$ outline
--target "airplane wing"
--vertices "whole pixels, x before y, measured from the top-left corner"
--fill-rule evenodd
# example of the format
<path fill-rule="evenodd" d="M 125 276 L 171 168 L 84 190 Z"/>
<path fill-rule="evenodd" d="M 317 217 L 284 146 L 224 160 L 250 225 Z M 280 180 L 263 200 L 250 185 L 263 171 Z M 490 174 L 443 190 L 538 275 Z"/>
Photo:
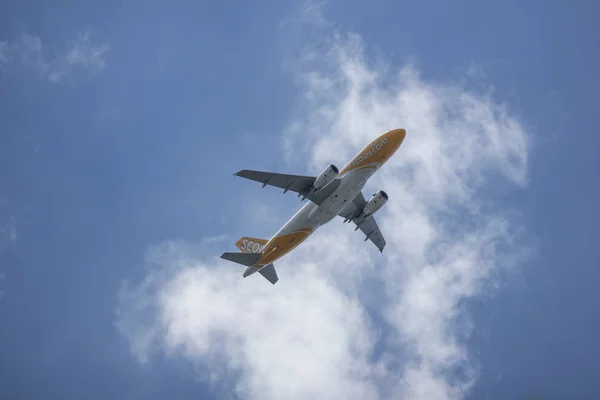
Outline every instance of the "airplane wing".
<path fill-rule="evenodd" d="M 262 183 L 264 187 L 268 185 L 284 189 L 284 193 L 291 191 L 298 193 L 298 196 L 304 196 L 313 202 L 318 205 L 332 193 L 339 185 L 339 180 L 333 181 L 323 189 L 312 193 L 311 189 L 316 177 L 259 171 L 249 170 L 245 169 L 237 172 L 233 176 L 239 176 L 251 180 Z"/>
<path fill-rule="evenodd" d="M 382 252 L 386 244 L 386 240 L 383 236 L 373 215 L 370 215 L 365 218 L 357 218 L 366 203 L 366 201 L 362 193 L 358 193 L 355 197 L 344 209 L 342 209 L 338 215 L 346 219 L 352 220 L 357 226 L 355 230 L 360 228 L 362 232 L 366 235 L 365 241 L 370 239 L 373 244 Z"/>
<path fill-rule="evenodd" d="M 363 208 L 367 201 L 361 191 L 352 199 L 353 200 L 341 210 L 338 215 L 346 219 L 351 219 L 357 216 Z"/>

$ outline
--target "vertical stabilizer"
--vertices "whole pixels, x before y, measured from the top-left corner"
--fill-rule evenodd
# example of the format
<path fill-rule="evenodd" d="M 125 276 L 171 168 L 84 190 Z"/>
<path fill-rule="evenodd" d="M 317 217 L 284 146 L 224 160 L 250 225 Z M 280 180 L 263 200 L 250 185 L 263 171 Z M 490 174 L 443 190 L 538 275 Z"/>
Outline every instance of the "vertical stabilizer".
<path fill-rule="evenodd" d="M 248 237 L 242 237 L 236 242 L 236 246 L 244 253 L 262 253 L 263 248 L 267 244 L 268 240 L 256 238 Z"/>

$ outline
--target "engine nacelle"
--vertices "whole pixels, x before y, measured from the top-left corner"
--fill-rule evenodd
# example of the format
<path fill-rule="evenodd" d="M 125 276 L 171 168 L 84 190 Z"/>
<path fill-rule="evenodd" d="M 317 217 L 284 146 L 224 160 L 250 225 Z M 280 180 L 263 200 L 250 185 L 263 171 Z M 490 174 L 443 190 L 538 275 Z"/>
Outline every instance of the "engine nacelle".
<path fill-rule="evenodd" d="M 317 177 L 313 184 L 313 188 L 315 191 L 321 189 L 326 186 L 338 176 L 339 170 L 335 165 L 331 164 Z"/>
<path fill-rule="evenodd" d="M 374 195 L 365 205 L 363 209 L 363 214 L 365 217 L 375 213 L 377 211 L 387 202 L 388 198 L 387 193 L 381 190 Z"/>

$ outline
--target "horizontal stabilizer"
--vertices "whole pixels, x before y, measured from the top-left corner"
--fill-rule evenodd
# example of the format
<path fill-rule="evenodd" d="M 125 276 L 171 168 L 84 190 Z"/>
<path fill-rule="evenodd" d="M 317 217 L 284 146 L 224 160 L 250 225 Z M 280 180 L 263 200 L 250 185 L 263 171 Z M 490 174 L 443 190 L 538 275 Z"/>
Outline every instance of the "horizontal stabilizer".
<path fill-rule="evenodd" d="M 239 253 L 227 252 L 222 254 L 221 258 L 230 261 L 246 266 L 250 266 L 257 262 L 260 258 L 262 254 L 252 253 Z"/>
<path fill-rule="evenodd" d="M 278 280 L 278 276 L 275 269 L 273 264 L 271 263 L 258 271 L 261 275 L 267 279 L 268 281 L 274 285 Z"/>

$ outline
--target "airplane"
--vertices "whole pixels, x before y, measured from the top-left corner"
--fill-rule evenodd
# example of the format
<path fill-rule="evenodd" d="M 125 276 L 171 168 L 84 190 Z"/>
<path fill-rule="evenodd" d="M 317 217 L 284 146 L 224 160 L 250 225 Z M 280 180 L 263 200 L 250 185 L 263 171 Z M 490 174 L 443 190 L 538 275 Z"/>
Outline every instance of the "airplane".
<path fill-rule="evenodd" d="M 405 129 L 397 129 L 386 132 L 372 141 L 364 148 L 340 170 L 332 164 L 325 168 L 317 177 L 248 170 L 237 171 L 234 175 L 261 183 L 263 188 L 268 185 L 284 189 L 283 193 L 290 191 L 295 192 L 302 197 L 301 201 L 310 200 L 268 240 L 243 236 L 235 244 L 241 252 L 227 252 L 222 254 L 221 258 L 247 267 L 243 274 L 244 278 L 257 272 L 274 285 L 279 279 L 273 263 L 294 249 L 311 235 L 321 226 L 329 222 L 337 216 L 344 218 L 344 223 L 355 222 L 355 231 L 359 229 L 366 235 L 365 241 L 370 240 L 382 253 L 386 242 L 373 215 L 388 201 L 388 194 L 382 190 L 376 193 L 367 201 L 362 192 L 367 181 L 396 151 L 402 143 L 406 135 Z"/>

